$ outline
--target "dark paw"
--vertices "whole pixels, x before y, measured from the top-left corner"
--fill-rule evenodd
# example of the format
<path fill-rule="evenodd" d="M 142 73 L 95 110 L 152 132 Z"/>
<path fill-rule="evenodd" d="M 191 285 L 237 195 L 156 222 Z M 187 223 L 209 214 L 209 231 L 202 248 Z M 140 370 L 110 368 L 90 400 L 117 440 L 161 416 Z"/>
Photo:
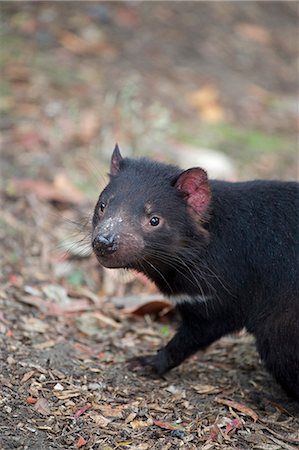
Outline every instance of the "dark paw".
<path fill-rule="evenodd" d="M 153 355 L 146 355 L 134 358 L 128 361 L 128 366 L 130 370 L 140 372 L 149 372 L 157 374 L 161 376 L 170 369 L 166 356 L 163 351 L 158 353 Z"/>

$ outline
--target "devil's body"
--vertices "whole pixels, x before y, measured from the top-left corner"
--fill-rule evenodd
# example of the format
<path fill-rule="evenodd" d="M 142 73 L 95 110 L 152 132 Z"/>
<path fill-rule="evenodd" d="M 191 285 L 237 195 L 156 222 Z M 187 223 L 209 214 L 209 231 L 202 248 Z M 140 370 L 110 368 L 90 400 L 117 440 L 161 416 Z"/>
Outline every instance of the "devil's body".
<path fill-rule="evenodd" d="M 196 351 L 204 348 L 225 334 L 245 328 L 256 336 L 258 350 L 267 368 L 290 395 L 299 400 L 299 184 L 295 182 L 257 181 L 234 183 L 213 180 L 209 181 L 203 169 L 196 168 L 183 172 L 179 168 L 143 159 L 137 160 L 122 158 L 117 148 L 112 157 L 110 182 L 101 195 L 95 209 L 93 224 L 93 248 L 100 262 L 107 267 L 126 267 L 141 271 L 154 281 L 161 291 L 175 302 L 182 319 L 180 328 L 168 345 L 157 353 L 143 358 L 143 363 L 162 373 L 176 366 Z"/>

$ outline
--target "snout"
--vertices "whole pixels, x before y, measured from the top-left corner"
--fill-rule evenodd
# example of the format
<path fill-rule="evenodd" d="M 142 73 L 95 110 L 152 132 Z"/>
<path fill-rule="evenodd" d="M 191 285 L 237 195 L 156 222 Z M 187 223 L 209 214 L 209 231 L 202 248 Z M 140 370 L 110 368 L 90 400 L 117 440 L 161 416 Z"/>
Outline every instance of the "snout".
<path fill-rule="evenodd" d="M 103 256 L 109 255 L 117 251 L 119 247 L 119 243 L 118 236 L 115 234 L 110 233 L 104 234 L 99 233 L 95 237 L 92 243 L 92 246 L 96 254 Z"/>
<path fill-rule="evenodd" d="M 101 265 L 108 268 L 131 268 L 136 265 L 142 254 L 144 243 L 141 235 L 131 222 L 122 218 L 109 218 L 100 222 L 93 230 L 92 241 L 92 245 L 94 253 Z"/>

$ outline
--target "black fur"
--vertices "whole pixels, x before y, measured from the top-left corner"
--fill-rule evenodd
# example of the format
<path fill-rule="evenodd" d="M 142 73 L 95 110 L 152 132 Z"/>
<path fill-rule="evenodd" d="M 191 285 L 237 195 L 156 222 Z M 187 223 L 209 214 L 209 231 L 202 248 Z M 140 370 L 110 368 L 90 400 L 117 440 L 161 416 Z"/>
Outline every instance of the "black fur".
<path fill-rule="evenodd" d="M 299 399 L 299 184 L 295 182 L 265 181 L 255 181 L 234 183 L 219 181 L 205 181 L 205 172 L 199 169 L 192 176 L 176 167 L 146 160 L 122 159 L 119 152 L 112 157 L 113 173 L 96 206 L 93 221 L 93 248 L 100 262 L 107 267 L 120 267 L 133 268 L 142 272 L 152 279 L 164 294 L 171 296 L 180 295 L 181 299 L 177 306 L 182 319 L 180 328 L 168 345 L 155 354 L 140 359 L 161 374 L 176 366 L 198 350 L 203 349 L 223 335 L 245 328 L 255 335 L 259 352 L 267 368 L 290 396 Z M 103 235 L 113 243 L 107 249 L 98 238 Z M 159 227 L 151 227 L 148 222 L 154 216 L 160 219 Z M 105 205 L 103 212 L 98 209 L 101 202 Z M 197 176 L 202 177 L 199 182 L 193 183 Z"/>

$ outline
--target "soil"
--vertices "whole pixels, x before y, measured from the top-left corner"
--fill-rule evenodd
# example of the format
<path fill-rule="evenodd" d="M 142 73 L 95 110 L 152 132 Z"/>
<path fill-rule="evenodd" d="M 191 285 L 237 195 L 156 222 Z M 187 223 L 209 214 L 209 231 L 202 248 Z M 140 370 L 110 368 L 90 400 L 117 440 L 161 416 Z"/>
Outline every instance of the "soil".
<path fill-rule="evenodd" d="M 182 153 L 187 147 L 195 152 L 202 147 L 220 150 L 235 164 L 238 178 L 259 177 L 297 178 L 297 113 L 295 100 L 298 87 L 297 58 L 298 18 L 296 2 L 21 2 L 1 2 L 1 29 L 1 183 L 0 362 L 0 447 L 4 449 L 52 450 L 74 448 L 106 450 L 121 448 L 140 449 L 256 449 L 267 450 L 296 449 L 299 443 L 299 406 L 285 395 L 260 363 L 253 338 L 244 332 L 223 338 L 162 378 L 131 369 L 127 361 L 140 354 L 152 352 L 168 341 L 174 332 L 178 318 L 152 284 L 135 274 L 101 270 L 90 250 L 90 217 L 100 189 L 105 183 L 108 160 L 116 139 L 127 153 L 168 159 L 172 148 Z"/>

